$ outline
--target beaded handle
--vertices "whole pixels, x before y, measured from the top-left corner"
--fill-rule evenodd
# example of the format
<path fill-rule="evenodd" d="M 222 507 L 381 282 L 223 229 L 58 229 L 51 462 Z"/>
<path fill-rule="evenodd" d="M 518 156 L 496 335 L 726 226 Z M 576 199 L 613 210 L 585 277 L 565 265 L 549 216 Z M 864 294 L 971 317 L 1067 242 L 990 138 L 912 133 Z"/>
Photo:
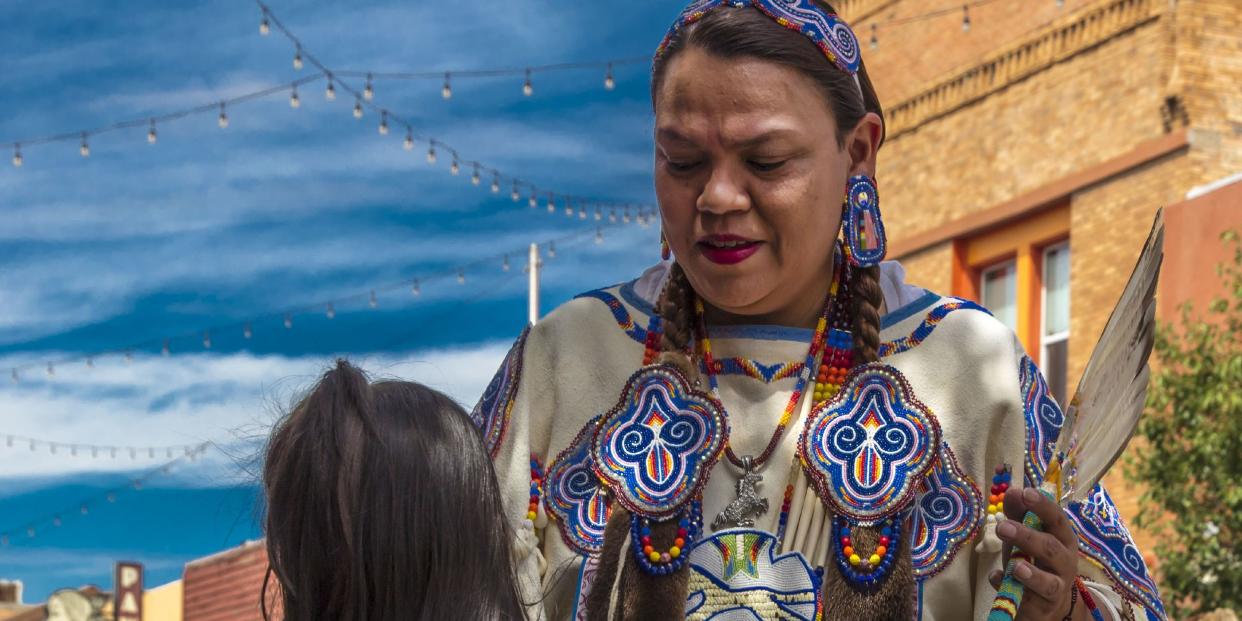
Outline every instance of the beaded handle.
<path fill-rule="evenodd" d="M 1014 621 L 1026 587 L 1013 576 L 1016 563 L 1020 560 L 1024 560 L 1030 563 L 1031 559 L 1029 555 L 1015 548 L 1006 567 L 1003 579 L 986 621 Z M 1042 530 L 1042 521 L 1032 512 L 1027 512 L 1023 519 L 1023 525 L 1033 529 Z M 1045 496 L 1052 497 L 1046 492 L 1040 490 Z"/>

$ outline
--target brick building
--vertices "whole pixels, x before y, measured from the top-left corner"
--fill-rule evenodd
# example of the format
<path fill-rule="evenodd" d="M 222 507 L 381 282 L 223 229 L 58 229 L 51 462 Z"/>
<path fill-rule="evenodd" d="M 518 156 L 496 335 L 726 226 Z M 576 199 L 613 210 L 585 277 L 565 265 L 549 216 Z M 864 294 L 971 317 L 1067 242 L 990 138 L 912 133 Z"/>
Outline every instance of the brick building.
<path fill-rule="evenodd" d="M 981 301 L 1015 329 L 1031 356 L 1043 366 L 1055 393 L 1071 392 L 1128 276 L 1158 208 L 1166 206 L 1167 238 L 1160 308 L 1165 314 L 1177 301 L 1204 299 L 1215 282 L 1213 264 L 1225 255 L 1216 251 L 1218 232 L 1242 226 L 1242 80 L 1242 3 L 1237 0 L 1063 0 L 999 0 L 964 11 L 960 3 L 917 0 L 837 0 L 836 6 L 858 33 L 868 68 L 886 110 L 887 140 L 880 154 L 878 176 L 891 256 L 904 262 L 911 281 L 930 289 Z M 1124 516 L 1133 516 L 1136 496 L 1114 469 L 1108 480 Z M 942 9 L 946 12 L 930 20 L 900 21 Z"/>
<path fill-rule="evenodd" d="M 184 570 L 182 585 L 182 618 L 186 621 L 263 621 L 260 606 L 260 595 L 268 565 L 266 551 L 263 541 L 253 541 L 231 549 L 187 563 Z M 272 619 L 280 619 L 279 614 L 273 614 Z M 275 603 L 274 598 L 269 598 L 269 603 Z"/>

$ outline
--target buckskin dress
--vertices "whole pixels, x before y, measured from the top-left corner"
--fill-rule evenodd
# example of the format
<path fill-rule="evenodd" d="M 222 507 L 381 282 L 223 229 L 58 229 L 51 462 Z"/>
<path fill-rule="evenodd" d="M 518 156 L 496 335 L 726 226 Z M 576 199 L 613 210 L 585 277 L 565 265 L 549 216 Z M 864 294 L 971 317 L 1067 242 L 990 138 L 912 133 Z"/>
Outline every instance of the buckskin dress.
<path fill-rule="evenodd" d="M 985 619 L 995 593 L 986 576 L 1001 563 L 1001 545 L 986 507 L 996 465 L 1010 464 L 1013 485 L 1023 485 L 1044 471 L 1063 418 L 1039 371 L 1009 329 L 976 304 L 906 285 L 899 263 L 881 264 L 881 286 L 888 312 L 882 319 L 880 358 L 903 373 L 918 399 L 929 407 L 942 429 L 936 465 L 920 484 L 912 513 L 911 543 L 917 584 L 917 618 L 929 621 Z M 581 294 L 520 335 L 472 415 L 492 455 L 513 528 L 519 576 L 534 619 L 580 619 L 585 612 L 584 597 L 593 588 L 612 588 L 592 582 L 610 503 L 591 467 L 589 445 L 596 418 L 614 406 L 629 377 L 641 366 L 650 320 L 668 268 L 662 263 L 631 282 Z M 779 520 L 787 483 L 803 475 L 792 465 L 807 409 L 803 407 L 763 469 L 758 491 L 770 508 L 749 528 L 709 530 L 688 551 L 690 572 L 686 619 L 814 619 L 820 604 L 821 571 L 836 571 L 829 552 L 831 520 L 812 489 L 791 503 L 804 510 L 799 526 L 784 532 Z M 721 364 L 718 396 L 729 414 L 730 441 L 738 455 L 758 453 L 767 443 L 794 388 L 813 331 L 777 326 L 709 326 L 715 357 Z M 1068 511 L 1080 538 L 1080 571 L 1106 619 L 1166 619 L 1154 581 L 1106 491 L 1101 487 Z M 707 523 L 735 498 L 739 472 L 724 459 L 716 464 L 703 491 L 703 516 Z"/>

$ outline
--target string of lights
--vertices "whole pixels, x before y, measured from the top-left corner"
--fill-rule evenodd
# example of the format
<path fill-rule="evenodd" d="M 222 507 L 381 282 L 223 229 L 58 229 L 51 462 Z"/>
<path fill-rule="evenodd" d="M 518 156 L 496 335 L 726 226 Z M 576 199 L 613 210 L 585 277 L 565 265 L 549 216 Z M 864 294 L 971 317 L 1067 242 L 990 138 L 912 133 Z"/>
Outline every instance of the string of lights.
<path fill-rule="evenodd" d="M 4 447 L 16 450 L 28 446 L 31 452 L 46 450 L 53 455 L 63 454 L 72 457 L 117 459 L 127 457 L 131 460 L 136 460 L 141 458 L 154 459 L 161 455 L 171 459 L 177 455 L 188 455 L 198 447 L 196 445 L 129 446 L 63 442 L 36 438 L 14 434 L 0 434 L 4 439 Z"/>
<path fill-rule="evenodd" d="M 17 537 L 23 534 L 28 539 L 34 539 L 40 531 L 48 526 L 58 528 L 62 526 L 66 516 L 76 515 L 82 517 L 89 515 L 92 509 L 102 503 L 116 503 L 120 495 L 127 492 L 140 490 L 152 479 L 169 474 L 173 468 L 187 461 L 195 461 L 213 445 L 209 442 L 199 444 L 192 447 L 182 455 L 173 459 L 134 478 L 129 479 L 126 484 L 112 488 L 86 498 L 67 506 L 60 511 L 49 513 L 26 522 L 20 526 L 0 531 L 0 547 L 7 548 L 14 544 Z"/>
<path fill-rule="evenodd" d="M 877 49 L 880 43 L 879 38 L 879 31 L 892 29 L 897 27 L 934 19 L 948 15 L 961 14 L 961 28 L 963 32 L 970 32 L 972 24 L 970 13 L 970 9 L 994 3 L 1000 0 L 974 0 L 960 5 L 955 5 L 927 12 L 902 17 L 876 21 L 865 21 L 854 25 L 857 30 L 869 29 L 870 33 L 869 45 L 871 49 Z M 1064 7 L 1064 0 L 1054 0 L 1058 9 Z"/>
<path fill-rule="evenodd" d="M 379 116 L 377 131 L 382 136 L 388 136 L 395 129 L 404 131 L 403 149 L 413 151 L 417 142 L 427 147 L 426 158 L 429 164 L 436 164 L 442 155 L 450 159 L 449 173 L 457 177 L 464 170 L 471 170 L 470 179 L 472 185 L 479 186 L 488 178 L 491 193 L 498 194 L 508 187 L 511 200 L 516 203 L 525 198 L 530 207 L 535 209 L 543 201 L 549 214 L 557 214 L 562 208 L 567 217 L 587 220 L 591 208 L 598 210 L 632 206 L 617 201 L 543 190 L 532 182 L 508 175 L 480 161 L 465 158 L 454 148 L 443 141 L 416 131 L 413 123 L 392 110 L 375 104 L 374 73 L 349 72 L 354 75 L 368 77 L 361 90 L 342 79 L 346 73 L 334 70 L 320 61 L 262 0 L 255 0 L 262 13 L 260 33 L 266 36 L 275 30 L 285 37 L 294 47 L 293 68 L 300 71 L 308 63 L 326 77 L 325 99 L 336 100 L 338 88 L 354 98 L 353 117 L 361 121 L 368 110 Z M 490 75 L 521 71 L 526 77 L 523 87 L 524 95 L 531 96 L 534 91 L 532 78 L 535 68 L 475 71 L 475 75 Z M 448 72 L 442 90 L 442 96 L 447 99 L 452 97 L 451 72 Z M 547 65 L 543 68 L 577 68 L 591 63 L 563 63 L 558 65 Z M 296 109 L 301 104 L 295 87 L 290 94 L 290 105 Z M 604 86 L 609 89 L 615 87 L 615 79 L 609 67 Z M 389 74 L 416 76 L 423 74 Z"/>
<path fill-rule="evenodd" d="M 201 351 L 211 350 L 213 335 L 240 333 L 246 341 L 253 338 L 255 327 L 272 320 L 279 320 L 286 330 L 293 330 L 297 316 L 322 313 L 329 319 L 335 318 L 338 307 L 364 303 L 371 309 L 378 309 L 383 296 L 399 291 L 404 295 L 420 297 L 426 285 L 453 278 L 459 286 L 467 283 L 469 274 L 481 269 L 500 269 L 503 273 L 512 270 L 516 261 L 528 255 L 528 247 L 488 256 L 465 263 L 379 286 L 352 294 L 293 307 L 226 324 L 211 326 L 162 338 L 148 339 L 117 348 L 73 355 L 58 359 L 13 366 L 10 371 L 10 382 L 17 384 L 27 372 L 43 368 L 48 377 L 54 377 L 60 369 L 84 364 L 85 368 L 92 368 L 103 358 L 121 357 L 127 363 L 133 360 L 134 352 L 158 349 L 164 357 L 172 355 L 172 343 L 201 338 Z M 657 215 L 653 207 L 639 210 L 614 211 L 605 216 L 601 210 L 595 213 L 596 226 L 543 241 L 539 245 L 547 259 L 556 259 L 557 246 L 589 238 L 597 244 L 603 244 L 605 230 L 635 223 L 644 228 L 649 227 Z"/>

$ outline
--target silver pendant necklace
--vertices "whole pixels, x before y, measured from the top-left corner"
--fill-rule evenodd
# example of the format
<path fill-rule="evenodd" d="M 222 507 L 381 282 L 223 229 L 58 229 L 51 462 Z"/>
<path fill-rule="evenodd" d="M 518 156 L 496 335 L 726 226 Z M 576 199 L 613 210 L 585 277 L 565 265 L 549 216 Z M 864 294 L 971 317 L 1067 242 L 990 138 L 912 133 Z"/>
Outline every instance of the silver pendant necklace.
<path fill-rule="evenodd" d="M 755 523 L 755 518 L 764 515 L 769 509 L 768 501 L 757 493 L 757 488 L 762 481 L 762 475 L 757 472 L 754 463 L 753 457 L 748 455 L 741 458 L 743 473 L 736 486 L 736 498 L 721 511 L 712 522 L 713 531 L 724 528 L 743 527 L 753 527 Z"/>

